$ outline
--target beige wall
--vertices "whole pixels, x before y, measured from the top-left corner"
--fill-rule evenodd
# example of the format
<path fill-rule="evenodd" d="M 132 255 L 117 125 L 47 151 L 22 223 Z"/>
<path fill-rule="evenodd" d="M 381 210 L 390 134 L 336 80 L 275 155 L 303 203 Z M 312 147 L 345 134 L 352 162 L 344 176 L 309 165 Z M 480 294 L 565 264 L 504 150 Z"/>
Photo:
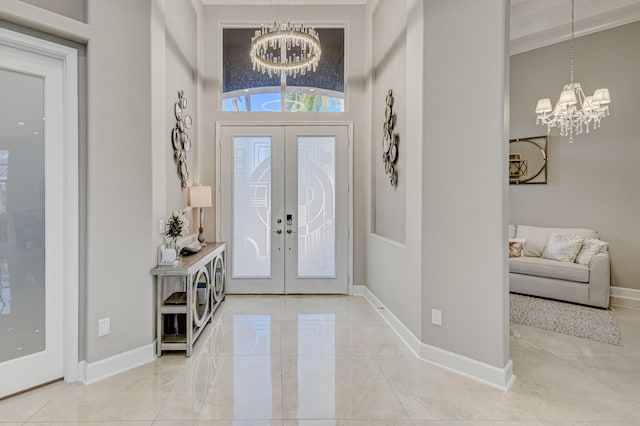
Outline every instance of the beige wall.
<path fill-rule="evenodd" d="M 612 270 L 612 285 L 640 290 L 640 264 L 637 257 L 640 252 L 640 226 L 637 221 L 640 210 L 640 169 L 638 165 L 640 154 L 638 109 L 640 64 L 640 21 L 576 39 L 576 80 L 580 81 L 588 95 L 601 86 L 609 88 L 612 97 L 611 116 L 603 119 L 601 129 L 575 137 L 574 144 L 569 144 L 566 137 L 560 137 L 557 128 L 552 131 L 549 142 L 548 185 L 523 185 L 510 187 L 510 223 L 546 226 L 591 228 L 599 231 L 601 239 L 610 243 Z M 511 63 L 511 138 L 546 134 L 546 127 L 536 126 L 534 109 L 538 98 L 549 97 L 555 102 L 564 83 L 569 80 L 568 42 L 561 43 L 512 56 Z"/>
<path fill-rule="evenodd" d="M 368 172 L 370 185 L 366 188 L 369 211 L 369 227 L 367 237 L 367 286 L 414 335 L 421 336 L 421 285 L 420 280 L 421 266 L 421 177 L 422 99 L 419 95 L 422 85 L 422 1 L 381 0 L 367 5 L 367 39 L 371 40 L 369 47 L 369 110 Z M 384 120 L 385 97 L 389 88 L 393 88 L 395 100 L 394 108 L 398 121 L 396 129 L 399 134 L 398 186 L 395 190 L 389 185 L 381 159 L 382 153 L 382 124 Z M 413 60 L 410 67 L 406 61 L 409 54 Z"/>
<path fill-rule="evenodd" d="M 427 0 L 425 4 L 424 65 L 424 89 L 423 210 L 422 294 L 423 342 L 503 369 L 509 360 L 508 285 L 506 243 L 507 204 L 506 161 L 508 120 L 506 114 L 508 86 L 508 0 L 459 0 L 455 1 Z M 442 310 L 442 327 L 431 324 L 431 312 L 433 308 Z"/>
<path fill-rule="evenodd" d="M 372 23 L 372 43 L 375 47 L 372 51 L 372 134 L 374 185 L 374 206 L 372 230 L 375 234 L 400 243 L 405 243 L 406 217 L 407 157 L 405 148 L 411 143 L 407 136 L 406 128 L 407 60 L 406 53 L 407 5 L 405 0 L 383 0 L 378 2 L 373 12 Z M 398 178 L 397 188 L 391 186 L 382 161 L 383 150 L 382 146 L 383 124 L 385 120 L 386 95 L 389 89 L 393 90 L 394 100 L 393 111 L 396 116 L 395 132 L 399 134 L 398 147 L 399 156 L 396 163 Z"/>
<path fill-rule="evenodd" d="M 88 209 L 87 362 L 92 362 L 152 343 L 154 336 L 152 285 L 148 270 L 155 263 L 149 254 L 153 241 L 149 226 L 152 202 L 151 157 L 151 87 L 149 83 L 150 67 L 150 1 L 115 0 L 111 1 L 91 0 L 89 4 L 89 20 L 92 24 L 92 37 L 88 45 L 89 68 L 89 82 Z M 98 338 L 97 329 L 98 319 L 111 317 L 111 335 Z M 125 7 L 128 13 L 120 13 Z"/>

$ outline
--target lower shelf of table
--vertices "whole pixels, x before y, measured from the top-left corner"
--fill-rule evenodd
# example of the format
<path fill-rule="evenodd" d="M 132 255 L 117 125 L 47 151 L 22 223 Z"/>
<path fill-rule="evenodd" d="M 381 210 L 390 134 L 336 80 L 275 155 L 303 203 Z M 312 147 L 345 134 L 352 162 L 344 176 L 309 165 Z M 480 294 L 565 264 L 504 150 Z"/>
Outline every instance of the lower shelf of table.
<path fill-rule="evenodd" d="M 213 316 L 224 300 L 226 295 L 223 295 L 222 299 L 213 306 L 204 323 L 201 327 L 192 326 L 192 335 L 191 342 L 188 342 L 187 335 L 182 333 L 178 334 L 163 334 L 159 349 L 158 356 L 161 356 L 161 351 L 170 350 L 180 350 L 189 352 L 189 345 L 190 343 L 192 348 L 193 346 L 200 335 L 212 320 Z M 172 313 L 167 311 L 165 306 L 162 310 L 162 315 Z M 182 307 L 178 306 L 174 306 L 175 309 L 179 309 Z M 183 310 L 186 307 L 182 306 Z"/>

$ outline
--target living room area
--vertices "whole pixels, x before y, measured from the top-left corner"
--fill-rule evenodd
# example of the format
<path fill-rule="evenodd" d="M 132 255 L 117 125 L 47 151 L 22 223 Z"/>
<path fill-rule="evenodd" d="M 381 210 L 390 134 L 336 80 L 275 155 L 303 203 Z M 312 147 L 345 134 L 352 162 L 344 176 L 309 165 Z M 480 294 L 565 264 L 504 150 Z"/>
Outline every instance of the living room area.
<path fill-rule="evenodd" d="M 570 138 L 536 123 L 536 102 L 543 97 L 555 102 L 570 77 L 571 0 L 455 1 L 294 1 L 241 5 L 234 1 L 86 0 L 85 18 L 73 18 L 30 1 L 8 0 L 0 16 L 3 27 L 78 47 L 80 79 L 78 303 L 75 346 L 64 345 L 75 357 L 75 378 L 64 371 L 65 380 L 0 402 L 0 423 L 243 424 L 312 425 L 559 424 L 636 424 L 640 391 L 640 272 L 636 261 L 640 231 L 636 224 L 639 144 L 635 143 L 639 72 L 640 6 L 625 0 L 600 5 L 576 0 L 575 76 L 587 94 L 605 86 L 610 94 L 609 113 L 599 127 Z M 317 25 L 327 38 L 342 34 L 342 97 L 324 104 L 343 110 L 303 112 L 288 111 L 288 100 L 306 104 L 298 79 L 277 85 L 279 110 L 253 111 L 248 87 L 227 85 L 231 76 L 248 81 L 225 57 L 225 30 L 243 32 L 275 19 L 294 19 Z M 200 225 L 205 242 L 226 242 L 226 298 L 208 318 L 190 351 L 164 351 L 157 345 L 160 301 L 154 275 L 172 212 L 184 212 L 192 226 L 186 237 L 195 243 Z M 333 271 L 308 273 L 320 286 L 337 276 L 344 281 L 323 296 L 292 289 L 301 276 L 289 272 L 286 238 L 299 239 L 298 209 L 255 216 L 254 223 L 271 221 L 263 237 L 272 243 L 271 259 L 286 259 L 265 273 L 251 257 L 261 242 L 240 245 L 234 236 L 237 213 L 260 212 L 279 187 L 283 198 L 321 193 L 335 203 L 336 219 L 324 220 L 342 243 Z M 314 157 L 302 145 L 330 133 L 339 147 L 316 155 L 322 168 L 335 156 L 335 186 L 324 183 L 296 193 L 285 178 L 302 158 Z M 619 340 L 576 337 L 596 328 L 584 309 L 607 314 Z M 246 204 L 238 207 L 234 184 L 258 175 Z M 565 305 L 577 309 L 578 325 L 570 330 L 554 321 Z M 557 309 L 513 299 L 515 274 L 520 295 L 561 304 Z M 235 272 L 248 264 L 255 280 L 245 287 L 232 282 L 247 277 Z M 512 150 L 520 141 L 545 139 L 534 151 Z M 199 205 L 193 200 L 193 188 L 208 188 L 210 199 Z M 280 285 L 252 292 L 271 271 Z M 571 249 L 551 249 L 578 233 Z M 510 258 L 510 239 L 520 240 L 520 251 Z M 544 316 L 552 329 L 526 323 Z M 280 138 L 283 147 L 268 152 L 264 147 Z M 248 51 L 251 38 L 231 41 Z M 514 306 L 526 319 L 513 322 Z M 530 152 L 544 159 L 537 170 Z M 270 187 L 266 175 L 285 183 Z M 109 334 L 98 328 L 109 318 Z M 327 187 L 343 194 L 331 199 Z M 250 174 L 237 172 L 252 163 Z M 532 273 L 530 263 L 544 265 Z"/>

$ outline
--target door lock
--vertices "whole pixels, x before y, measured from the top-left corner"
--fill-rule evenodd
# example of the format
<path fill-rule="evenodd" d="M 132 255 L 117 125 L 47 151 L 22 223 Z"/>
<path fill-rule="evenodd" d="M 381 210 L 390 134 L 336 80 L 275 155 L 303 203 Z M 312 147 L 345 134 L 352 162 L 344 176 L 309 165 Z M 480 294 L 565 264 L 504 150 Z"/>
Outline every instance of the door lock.
<path fill-rule="evenodd" d="M 291 214 L 287 214 L 286 217 L 286 223 L 289 227 L 290 226 L 293 224 L 293 215 Z"/>

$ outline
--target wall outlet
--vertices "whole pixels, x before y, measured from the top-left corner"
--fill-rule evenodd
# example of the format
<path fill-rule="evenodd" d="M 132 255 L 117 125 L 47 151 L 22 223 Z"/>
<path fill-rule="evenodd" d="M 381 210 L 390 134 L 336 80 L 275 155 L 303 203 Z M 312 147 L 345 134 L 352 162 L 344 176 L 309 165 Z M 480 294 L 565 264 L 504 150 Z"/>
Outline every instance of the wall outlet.
<path fill-rule="evenodd" d="M 442 311 L 437 309 L 432 309 L 432 323 L 433 325 L 442 326 Z"/>
<path fill-rule="evenodd" d="M 165 232 L 165 221 L 164 219 L 160 219 L 158 223 L 158 233 L 160 234 L 164 234 Z"/>
<path fill-rule="evenodd" d="M 103 318 L 105 319 L 100 319 L 98 323 L 98 336 L 100 337 L 105 336 L 110 334 L 110 318 Z"/>

